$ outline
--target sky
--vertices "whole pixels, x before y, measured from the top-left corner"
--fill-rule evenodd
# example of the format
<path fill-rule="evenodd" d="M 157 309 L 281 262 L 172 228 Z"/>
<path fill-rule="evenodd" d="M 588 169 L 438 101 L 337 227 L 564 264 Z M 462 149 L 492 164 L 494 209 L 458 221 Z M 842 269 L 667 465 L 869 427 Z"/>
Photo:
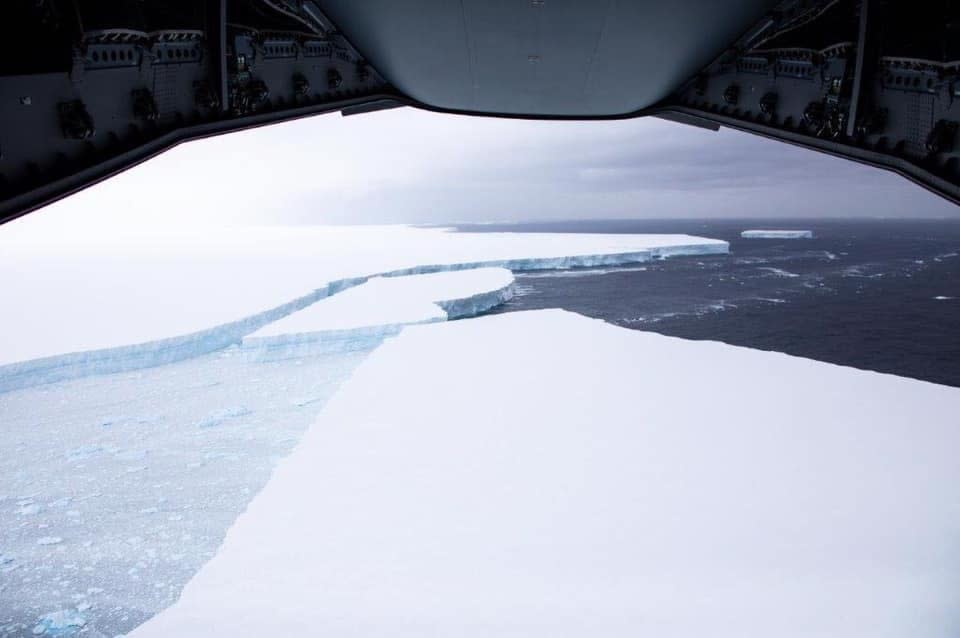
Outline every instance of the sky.
<path fill-rule="evenodd" d="M 406 108 L 347 117 L 329 114 L 183 144 L 113 178 L 12 223 L 19 227 L 94 230 L 110 227 L 330 224 L 494 222 L 582 219 L 704 217 L 960 217 L 960 209 L 892 173 L 731 130 L 710 131 L 651 118 L 615 121 L 551 122 L 452 116 Z"/>

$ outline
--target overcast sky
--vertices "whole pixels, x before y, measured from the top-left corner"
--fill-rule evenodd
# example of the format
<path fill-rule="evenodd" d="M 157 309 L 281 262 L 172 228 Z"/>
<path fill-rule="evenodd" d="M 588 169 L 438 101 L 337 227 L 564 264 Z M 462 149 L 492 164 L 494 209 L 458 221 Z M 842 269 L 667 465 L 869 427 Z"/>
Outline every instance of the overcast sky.
<path fill-rule="evenodd" d="M 40 227 L 50 222 L 94 228 L 101 225 L 400 223 L 432 223 L 589 218 L 862 216 L 959 217 L 960 209 L 893 174 L 734 131 L 713 132 L 650 118 L 607 122 L 540 122 L 442 115 L 407 108 L 345 118 L 332 114 L 184 144 L 134 169 L 34 214 L 22 221 Z"/>

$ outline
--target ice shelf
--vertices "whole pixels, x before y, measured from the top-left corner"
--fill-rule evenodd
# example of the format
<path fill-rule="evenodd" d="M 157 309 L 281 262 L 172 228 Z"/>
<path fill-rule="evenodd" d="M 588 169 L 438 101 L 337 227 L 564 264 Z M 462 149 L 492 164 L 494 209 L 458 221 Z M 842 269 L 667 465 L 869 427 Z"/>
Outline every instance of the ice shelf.
<path fill-rule="evenodd" d="M 478 268 L 429 274 L 373 278 L 365 283 L 323 300 L 270 324 L 243 338 L 243 350 L 248 354 L 267 358 L 305 355 L 309 353 L 370 349 L 386 337 L 398 333 L 405 325 L 434 322 L 473 316 L 488 311 L 513 297 L 514 277 L 511 271 L 503 268 Z"/>
<path fill-rule="evenodd" d="M 7 233 L 0 245 L 0 272 L 11 273 L 0 279 L 0 295 L 8 309 L 0 337 L 0 392 L 89 375 L 127 371 L 184 360 L 236 344 L 262 327 L 325 298 L 379 276 L 395 276 L 499 266 L 515 271 L 636 263 L 669 256 L 727 253 L 728 242 L 684 235 L 620 235 L 524 233 L 461 233 L 435 228 L 391 227 L 325 227 L 221 229 L 216 235 L 117 236 L 79 244 L 58 237 L 41 244 L 19 241 L 15 233 Z"/>
<path fill-rule="evenodd" d="M 741 238 L 756 239 L 812 239 L 814 236 L 813 231 L 809 230 L 745 230 L 741 232 Z"/>
<path fill-rule="evenodd" d="M 456 636 L 619 636 L 649 633 L 665 636 L 951 636 L 960 613 L 956 584 L 960 508 L 957 504 L 960 390 L 772 353 L 624 329 L 562 311 L 537 311 L 408 328 L 373 352 L 353 373 L 231 529 L 216 556 L 188 583 L 178 602 L 128 635 L 138 638 L 211 635 Z"/>

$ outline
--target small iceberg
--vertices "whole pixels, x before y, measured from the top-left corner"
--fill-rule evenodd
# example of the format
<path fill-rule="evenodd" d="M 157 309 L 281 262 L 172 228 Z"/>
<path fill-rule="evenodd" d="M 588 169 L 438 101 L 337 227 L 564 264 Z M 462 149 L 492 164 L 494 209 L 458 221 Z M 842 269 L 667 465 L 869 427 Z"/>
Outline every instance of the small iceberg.
<path fill-rule="evenodd" d="M 43 615 L 32 631 L 33 635 L 52 636 L 60 636 L 73 635 L 81 630 L 87 623 L 87 619 L 78 611 L 70 609 L 65 609 Z"/>
<path fill-rule="evenodd" d="M 814 235 L 812 230 L 745 230 L 741 232 L 741 238 L 750 239 L 812 239 Z"/>

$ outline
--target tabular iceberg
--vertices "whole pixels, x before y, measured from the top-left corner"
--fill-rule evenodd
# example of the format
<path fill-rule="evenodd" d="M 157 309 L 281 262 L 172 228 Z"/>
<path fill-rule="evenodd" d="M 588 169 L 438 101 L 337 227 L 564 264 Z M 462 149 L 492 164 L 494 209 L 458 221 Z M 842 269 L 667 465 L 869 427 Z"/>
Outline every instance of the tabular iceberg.
<path fill-rule="evenodd" d="M 741 232 L 741 238 L 758 239 L 812 239 L 814 236 L 813 231 L 809 230 L 745 230 Z"/>
<path fill-rule="evenodd" d="M 178 602 L 129 634 L 132 638 L 209 635 L 295 635 L 620 636 L 652 632 L 664 636 L 949 636 L 956 630 L 959 510 L 957 501 L 960 389 L 712 342 L 695 342 L 621 328 L 561 311 L 536 311 L 407 328 L 361 364 L 227 534 L 219 553 L 188 583 Z"/>

